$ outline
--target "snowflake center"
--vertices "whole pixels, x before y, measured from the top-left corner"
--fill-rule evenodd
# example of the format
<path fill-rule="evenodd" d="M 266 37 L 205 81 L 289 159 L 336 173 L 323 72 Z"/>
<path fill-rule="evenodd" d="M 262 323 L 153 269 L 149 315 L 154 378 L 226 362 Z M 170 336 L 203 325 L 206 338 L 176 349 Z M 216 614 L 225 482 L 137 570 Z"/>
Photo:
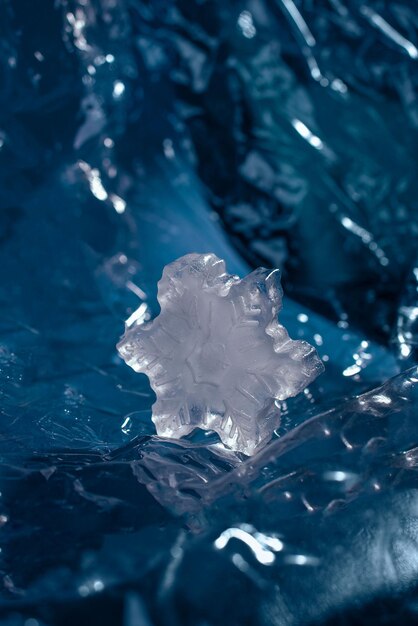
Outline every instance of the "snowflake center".
<path fill-rule="evenodd" d="M 208 384 L 219 385 L 229 364 L 227 363 L 226 354 L 226 349 L 223 344 L 216 342 L 208 342 L 202 345 L 197 345 L 187 359 L 187 362 L 192 374 L 194 382 L 198 384 L 206 383 Z"/>

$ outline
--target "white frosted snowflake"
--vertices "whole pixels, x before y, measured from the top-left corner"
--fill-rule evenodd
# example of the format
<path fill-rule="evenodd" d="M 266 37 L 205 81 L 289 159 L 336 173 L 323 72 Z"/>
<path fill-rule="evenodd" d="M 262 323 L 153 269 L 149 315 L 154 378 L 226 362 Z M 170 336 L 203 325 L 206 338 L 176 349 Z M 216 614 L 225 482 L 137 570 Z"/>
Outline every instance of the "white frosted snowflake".
<path fill-rule="evenodd" d="M 153 420 L 160 437 L 179 438 L 188 434 L 195 428 L 216 431 L 224 444 L 231 449 L 250 455 L 271 437 L 280 422 L 280 413 L 273 400 L 283 400 L 300 392 L 323 371 L 323 365 L 314 348 L 304 341 L 292 341 L 277 318 L 283 300 L 279 272 L 259 268 L 243 279 L 226 273 L 224 261 L 210 253 L 187 255 L 166 266 L 157 287 L 161 312 L 152 322 L 127 329 L 118 346 L 119 353 L 130 367 L 147 375 L 157 398 L 153 408 Z"/>

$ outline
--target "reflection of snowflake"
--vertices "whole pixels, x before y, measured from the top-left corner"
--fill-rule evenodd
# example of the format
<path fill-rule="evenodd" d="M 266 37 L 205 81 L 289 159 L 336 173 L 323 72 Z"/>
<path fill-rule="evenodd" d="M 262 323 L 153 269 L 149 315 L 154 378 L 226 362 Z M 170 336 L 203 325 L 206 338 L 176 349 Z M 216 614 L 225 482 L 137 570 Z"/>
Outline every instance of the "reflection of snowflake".
<path fill-rule="evenodd" d="M 158 399 L 153 406 L 153 420 L 160 436 L 178 438 L 188 434 L 196 427 L 216 431 L 226 446 L 249 455 L 270 438 L 281 419 L 273 399 L 283 400 L 300 392 L 323 371 L 323 366 L 314 349 L 307 342 L 290 340 L 286 331 L 276 320 L 283 298 L 278 270 L 271 272 L 261 268 L 242 279 L 225 273 L 225 263 L 213 254 L 189 254 L 166 266 L 158 286 L 158 298 L 162 311 L 155 321 L 128 329 L 118 346 L 121 357 L 136 371 L 146 373 Z"/>

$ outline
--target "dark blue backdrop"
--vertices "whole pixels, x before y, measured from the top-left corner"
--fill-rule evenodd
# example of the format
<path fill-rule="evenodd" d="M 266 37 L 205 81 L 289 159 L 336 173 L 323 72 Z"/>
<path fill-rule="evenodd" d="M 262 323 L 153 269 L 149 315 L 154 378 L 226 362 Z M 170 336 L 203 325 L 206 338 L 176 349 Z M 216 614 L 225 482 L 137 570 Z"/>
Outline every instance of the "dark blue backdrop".
<path fill-rule="evenodd" d="M 0 623 L 9 626 L 44 626 L 94 623 L 129 626 L 215 625 L 402 624 L 416 622 L 417 533 L 416 450 L 418 294 L 417 238 L 418 18 L 414 0 L 257 0 L 221 2 L 216 0 L 3 0 L 0 5 L 0 420 Z M 251 461 L 219 452 L 210 436 L 174 444 L 157 438 L 150 418 L 153 396 L 145 377 L 130 372 L 114 351 L 125 321 L 139 306 L 144 319 L 156 313 L 156 283 L 165 264 L 190 251 L 212 251 L 227 261 L 229 271 L 242 274 L 259 265 L 281 268 L 286 298 L 281 319 L 293 337 L 308 338 L 323 358 L 327 372 L 302 396 L 282 405 L 283 425 L 265 451 Z"/>

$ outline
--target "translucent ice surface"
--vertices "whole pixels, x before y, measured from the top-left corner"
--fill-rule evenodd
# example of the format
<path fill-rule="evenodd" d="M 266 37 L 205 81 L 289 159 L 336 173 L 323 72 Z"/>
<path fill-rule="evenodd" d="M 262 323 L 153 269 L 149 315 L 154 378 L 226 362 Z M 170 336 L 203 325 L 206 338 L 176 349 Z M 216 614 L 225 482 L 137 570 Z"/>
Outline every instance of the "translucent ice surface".
<path fill-rule="evenodd" d="M 138 0 L 3 0 L 0 4 L 2 32 L 0 150 L 0 622 L 1 626 L 107 626 L 342 626 L 398 626 L 418 623 L 418 342 L 418 155 L 417 4 L 414 0 L 334 0 L 150 1 Z M 156 436 L 150 412 L 155 398 L 148 381 L 117 357 L 115 348 L 126 318 L 148 321 L 158 316 L 157 285 L 165 265 L 186 254 L 210 250 L 226 262 L 229 273 L 243 277 L 261 265 L 279 268 L 286 297 L 279 319 L 293 339 L 309 341 L 323 360 L 327 371 L 295 397 L 278 402 L 281 422 L 271 441 L 250 457 L 228 449 L 208 430 L 176 440 Z"/>
<path fill-rule="evenodd" d="M 128 328 L 118 347 L 121 356 L 135 371 L 146 373 L 157 396 L 153 409 L 153 420 L 160 436 L 177 438 L 190 434 L 196 427 L 217 432 L 223 443 L 231 449 L 249 455 L 269 439 L 280 422 L 280 412 L 274 401 L 282 401 L 299 393 L 323 371 L 323 365 L 314 348 L 307 341 L 291 341 L 285 328 L 278 323 L 277 316 L 282 306 L 282 294 L 279 271 L 259 268 L 242 279 L 226 273 L 224 261 L 211 254 L 187 254 L 165 267 L 158 287 L 158 298 L 161 308 L 161 314 L 152 322 Z"/>

